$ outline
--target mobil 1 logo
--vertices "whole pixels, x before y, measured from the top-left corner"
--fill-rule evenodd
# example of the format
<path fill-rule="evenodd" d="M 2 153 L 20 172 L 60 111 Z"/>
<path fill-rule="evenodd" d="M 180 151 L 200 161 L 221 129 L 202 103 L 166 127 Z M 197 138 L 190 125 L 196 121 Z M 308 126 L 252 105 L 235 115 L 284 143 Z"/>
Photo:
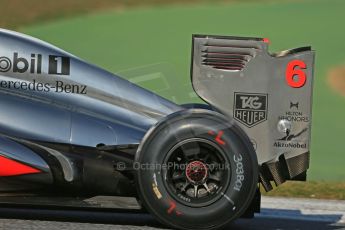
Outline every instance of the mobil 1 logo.
<path fill-rule="evenodd" d="M 49 74 L 60 75 L 69 75 L 70 73 L 70 61 L 69 57 L 61 56 L 49 55 L 49 59 L 48 72 Z"/>
<path fill-rule="evenodd" d="M 46 56 L 39 54 L 35 53 L 31 53 L 29 58 L 18 53 L 19 52 L 14 52 L 13 55 L 8 57 L 0 55 L 0 72 L 10 72 L 22 74 L 25 73 L 38 74 L 47 73 L 53 75 L 70 75 L 70 58 L 65 56 L 50 55 Z M 45 62 L 48 62 L 48 67 L 42 64 Z"/>
<path fill-rule="evenodd" d="M 267 114 L 268 98 L 267 94 L 247 93 L 235 92 L 234 97 L 234 119 L 238 121 L 246 126 L 250 128 L 266 120 L 267 120 Z"/>

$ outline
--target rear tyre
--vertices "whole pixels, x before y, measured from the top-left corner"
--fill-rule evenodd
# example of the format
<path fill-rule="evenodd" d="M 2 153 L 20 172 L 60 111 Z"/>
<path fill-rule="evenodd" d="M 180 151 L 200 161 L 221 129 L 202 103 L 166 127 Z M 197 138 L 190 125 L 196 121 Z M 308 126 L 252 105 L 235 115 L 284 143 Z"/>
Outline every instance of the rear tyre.
<path fill-rule="evenodd" d="M 251 202 L 256 191 L 258 179 L 258 164 L 256 155 L 250 140 L 240 128 L 218 113 L 200 109 L 193 109 L 179 112 L 168 117 L 150 130 L 144 138 L 138 150 L 135 161 L 137 190 L 140 199 L 145 208 L 161 222 L 174 228 L 183 229 L 213 229 L 220 228 L 243 214 Z"/>

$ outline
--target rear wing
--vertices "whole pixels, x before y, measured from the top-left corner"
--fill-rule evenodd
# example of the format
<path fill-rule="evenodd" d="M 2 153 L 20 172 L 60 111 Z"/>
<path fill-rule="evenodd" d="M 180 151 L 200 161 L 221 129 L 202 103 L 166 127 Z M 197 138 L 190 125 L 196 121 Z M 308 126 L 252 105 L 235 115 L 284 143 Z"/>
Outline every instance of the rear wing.
<path fill-rule="evenodd" d="M 305 47 L 289 50 L 274 54 L 268 52 L 268 39 L 216 36 L 194 35 L 193 39 L 191 76 L 194 90 L 201 98 L 213 107 L 227 116 L 233 118 L 245 131 L 252 141 L 257 154 L 260 167 L 260 181 L 267 191 L 272 189 L 270 181 L 274 181 L 278 185 L 288 180 L 306 180 L 306 172 L 309 167 L 311 128 L 312 93 L 313 77 L 314 53 L 310 47 Z"/>

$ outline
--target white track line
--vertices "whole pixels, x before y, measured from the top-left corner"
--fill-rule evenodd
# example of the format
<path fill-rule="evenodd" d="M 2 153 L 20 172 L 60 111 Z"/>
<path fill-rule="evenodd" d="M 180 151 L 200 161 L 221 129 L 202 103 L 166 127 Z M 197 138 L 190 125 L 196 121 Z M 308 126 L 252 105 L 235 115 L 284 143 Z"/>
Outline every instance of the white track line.
<path fill-rule="evenodd" d="M 292 198 L 262 197 L 262 204 L 261 213 L 255 216 L 257 217 L 290 219 L 328 222 L 345 224 L 345 201 L 327 200 L 308 199 Z"/>

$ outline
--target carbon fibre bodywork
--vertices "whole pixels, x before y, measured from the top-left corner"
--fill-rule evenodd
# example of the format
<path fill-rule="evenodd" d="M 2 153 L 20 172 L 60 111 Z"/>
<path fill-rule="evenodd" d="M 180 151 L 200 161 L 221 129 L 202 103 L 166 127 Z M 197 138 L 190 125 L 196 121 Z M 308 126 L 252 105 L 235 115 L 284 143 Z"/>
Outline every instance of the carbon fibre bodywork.
<path fill-rule="evenodd" d="M 132 196 L 136 196 L 131 173 L 113 169 L 119 161 L 131 166 L 138 146 L 149 129 L 169 115 L 187 109 L 102 69 L 86 62 L 49 44 L 25 35 L 0 29 L 0 192 L 13 193 L 38 189 L 58 194 L 69 193 L 106 194 Z M 266 41 L 256 38 L 252 39 L 248 38 L 194 36 L 192 71 L 192 83 L 197 94 L 213 108 L 232 119 L 234 117 L 255 143 L 261 171 L 261 181 L 269 191 L 269 180 L 280 183 L 287 179 L 292 179 L 306 172 L 308 168 L 310 129 L 313 52 L 307 49 L 269 57 Z M 285 136 L 286 126 L 283 132 L 277 128 L 278 123 L 283 119 L 289 105 L 283 103 L 299 103 L 299 111 L 309 119 L 302 124 L 290 121 L 289 133 L 307 127 L 308 131 L 301 141 L 309 143 L 297 150 L 293 147 L 277 147 L 273 145 L 281 135 Z M 306 60 L 308 80 L 306 86 L 302 89 L 291 89 L 284 83 L 285 67 L 289 60 L 296 59 Z M 264 107 L 245 111 L 249 115 L 255 110 L 260 113 L 258 119 L 251 123 L 236 115 L 236 92 L 249 99 L 253 93 Z M 242 55 L 239 63 L 216 64 L 213 59 L 203 60 L 207 55 L 223 52 L 224 46 L 226 52 L 236 52 Z M 7 163 L 21 165 L 21 169 L 10 173 L 1 165 Z M 282 100 L 282 97 L 293 93 L 292 99 Z M 292 164 L 288 159 L 295 159 Z M 294 165 L 302 165 L 294 169 Z M 274 78 L 281 78 L 270 82 Z"/>

